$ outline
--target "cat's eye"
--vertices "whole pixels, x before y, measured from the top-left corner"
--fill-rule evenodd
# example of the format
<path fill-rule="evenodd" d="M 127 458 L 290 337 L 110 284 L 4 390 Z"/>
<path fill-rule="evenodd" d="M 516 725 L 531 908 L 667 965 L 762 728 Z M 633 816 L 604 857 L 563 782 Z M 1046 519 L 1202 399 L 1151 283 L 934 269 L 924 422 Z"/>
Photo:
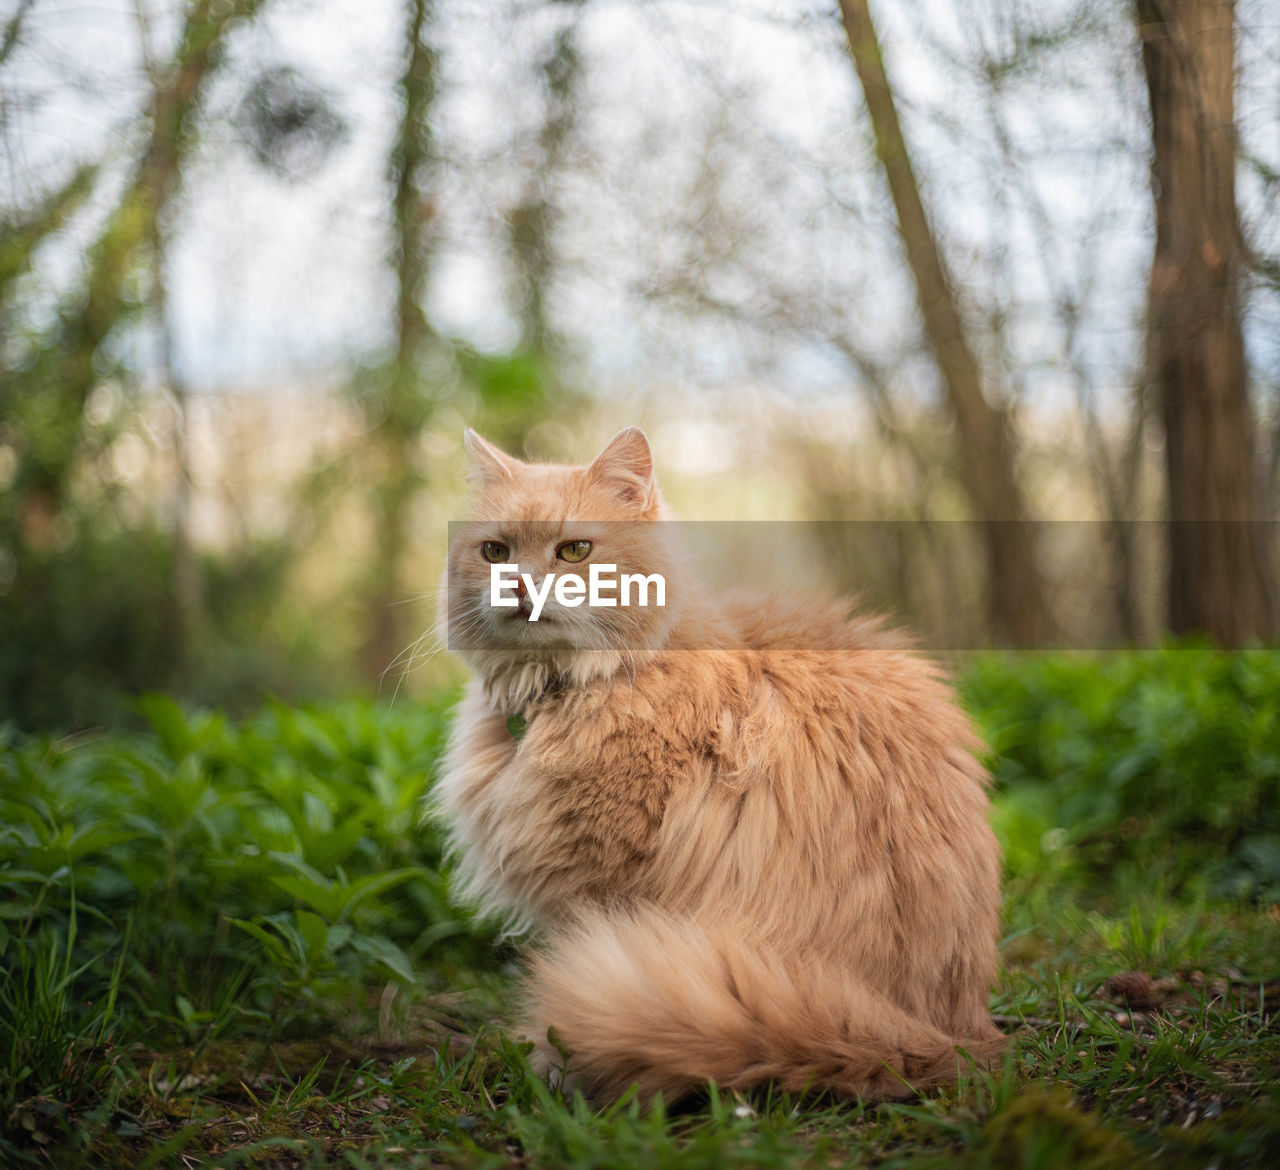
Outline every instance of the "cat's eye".
<path fill-rule="evenodd" d="M 482 554 L 489 563 L 500 563 L 505 562 L 509 559 L 510 551 L 506 544 L 495 541 L 485 541 L 482 546 Z"/>
<path fill-rule="evenodd" d="M 575 540 L 562 545 L 557 551 L 557 556 L 566 562 L 575 563 L 584 560 L 592 549 L 592 542 L 584 540 Z"/>

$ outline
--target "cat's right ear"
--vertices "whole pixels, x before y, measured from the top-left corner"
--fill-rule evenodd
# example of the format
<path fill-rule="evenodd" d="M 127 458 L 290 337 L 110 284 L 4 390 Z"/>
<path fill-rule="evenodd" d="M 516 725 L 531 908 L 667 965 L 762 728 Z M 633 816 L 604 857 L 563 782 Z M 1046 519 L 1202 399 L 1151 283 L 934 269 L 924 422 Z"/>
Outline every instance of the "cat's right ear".
<path fill-rule="evenodd" d="M 640 427 L 631 426 L 623 429 L 613 438 L 587 469 L 588 478 L 605 485 L 615 497 L 647 513 L 656 506 L 657 487 L 653 474 L 653 461 L 648 441 Z"/>
<path fill-rule="evenodd" d="M 469 427 L 464 430 L 464 446 L 472 461 L 474 472 L 488 485 L 515 477 L 518 462 Z"/>

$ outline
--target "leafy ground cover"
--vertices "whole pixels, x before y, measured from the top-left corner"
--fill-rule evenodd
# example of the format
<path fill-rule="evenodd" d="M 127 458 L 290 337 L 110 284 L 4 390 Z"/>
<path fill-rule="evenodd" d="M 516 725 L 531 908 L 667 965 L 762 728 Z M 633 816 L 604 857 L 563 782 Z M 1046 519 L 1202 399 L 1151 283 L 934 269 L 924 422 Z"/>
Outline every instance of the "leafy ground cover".
<path fill-rule="evenodd" d="M 1280 652 L 1223 655 L 1199 646 L 1173 646 L 1138 655 L 982 657 L 964 665 L 961 689 L 992 743 L 996 821 L 1008 858 L 1004 973 L 991 1002 L 1012 1040 L 1006 1066 L 904 1104 L 867 1107 L 775 1093 L 707 1097 L 673 1112 L 624 1101 L 602 1112 L 551 1092 L 528 1072 L 523 1048 L 503 1031 L 520 955 L 450 902 L 439 834 L 418 817 L 442 745 L 450 694 L 429 705 L 350 704 L 305 710 L 273 705 L 243 723 L 146 699 L 147 734 L 4 739 L 0 771 L 0 1164 L 19 1166 L 505 1167 L 648 1166 L 1268 1167 L 1280 1163 L 1280 864 Z"/>

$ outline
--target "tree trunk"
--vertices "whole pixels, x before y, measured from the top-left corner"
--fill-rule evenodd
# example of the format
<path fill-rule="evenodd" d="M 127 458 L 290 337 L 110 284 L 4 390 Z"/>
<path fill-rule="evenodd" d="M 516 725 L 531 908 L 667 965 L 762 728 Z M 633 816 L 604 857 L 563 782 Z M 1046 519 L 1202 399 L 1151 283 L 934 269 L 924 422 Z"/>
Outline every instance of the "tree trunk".
<path fill-rule="evenodd" d="M 192 494 L 188 388 L 175 360 L 173 333 L 170 320 L 167 270 L 168 230 L 160 213 L 180 175 L 185 120 L 191 112 L 177 108 L 195 92 L 214 60 L 206 31 L 186 30 L 179 59 L 167 70 L 157 65 L 152 55 L 149 17 L 141 0 L 135 6 L 141 54 L 152 84 L 152 144 L 147 156 L 151 168 L 174 176 L 168 187 L 157 191 L 157 211 L 150 224 L 151 305 L 159 337 L 160 368 L 172 410 L 170 437 L 174 468 L 168 632 L 171 640 L 175 686 L 180 694 L 187 694 L 191 688 L 203 614 L 202 587 L 199 564 L 191 532 Z M 211 10 L 203 3 L 190 11 L 202 30 Z M 200 77 L 193 76 L 190 68 L 197 57 L 203 57 Z"/>
<path fill-rule="evenodd" d="M 573 138 L 578 114 L 577 93 L 582 71 L 576 18 L 557 31 L 552 52 L 539 64 L 547 105 L 538 139 L 538 162 L 530 172 L 522 198 L 507 217 L 516 281 L 516 307 L 521 326 L 521 349 L 543 356 L 559 352 L 562 345 L 547 316 L 547 295 L 554 276 L 554 232 L 559 218 L 553 195 L 557 177 Z M 577 9 L 585 6 L 586 0 L 569 0 Z"/>
<path fill-rule="evenodd" d="M 202 632 L 203 616 L 203 592 L 200 567 L 191 533 L 192 492 L 191 448 L 189 430 L 189 394 L 187 385 L 174 360 L 173 333 L 169 317 L 168 285 L 166 272 L 167 244 L 163 228 L 157 222 L 152 251 L 152 300 L 160 337 L 161 365 L 172 411 L 170 436 L 174 467 L 171 549 L 172 560 L 168 618 L 175 684 L 180 694 L 188 694 L 193 682 L 193 672 Z"/>
<path fill-rule="evenodd" d="M 1169 532 L 1168 624 L 1174 633 L 1204 631 L 1225 647 L 1271 636 L 1274 629 L 1270 532 L 1262 509 L 1241 323 L 1243 256 L 1235 202 L 1234 65 L 1234 6 L 1231 0 L 1137 0 L 1137 16 L 1152 117 L 1156 243 L 1149 287 L 1147 377 L 1158 395 L 1165 429 Z"/>
<path fill-rule="evenodd" d="M 887 179 L 901 237 L 916 288 L 925 336 L 933 353 L 956 422 L 963 481 L 981 530 L 989 579 L 989 619 L 997 640 L 1021 646 L 1032 646 L 1046 639 L 1049 624 L 1035 552 L 1036 527 L 1027 519 L 1013 465 L 1013 453 L 1004 411 L 991 405 L 983 394 L 980 368 L 968 341 L 947 270 L 929 221 L 905 143 L 867 0 L 841 0 L 841 9 L 851 55 L 863 91 L 874 134 L 876 154 Z"/>
<path fill-rule="evenodd" d="M 396 662 L 405 642 L 404 588 L 401 578 L 408 539 L 409 510 L 424 480 L 414 467 L 415 447 L 433 407 L 423 382 L 423 365 L 436 335 L 422 307 L 429 274 L 429 241 L 424 237 L 434 215 L 432 200 L 421 190 L 424 173 L 436 156 L 429 119 L 437 88 L 437 52 L 427 41 L 433 18 L 433 0 L 410 0 L 406 33 L 409 49 L 400 83 L 403 99 L 401 121 L 391 158 L 395 239 L 393 260 L 397 283 L 396 318 L 396 352 L 377 397 L 375 436 L 383 456 L 382 478 L 375 492 L 375 539 L 369 631 L 363 648 L 366 675 L 376 681 Z"/>

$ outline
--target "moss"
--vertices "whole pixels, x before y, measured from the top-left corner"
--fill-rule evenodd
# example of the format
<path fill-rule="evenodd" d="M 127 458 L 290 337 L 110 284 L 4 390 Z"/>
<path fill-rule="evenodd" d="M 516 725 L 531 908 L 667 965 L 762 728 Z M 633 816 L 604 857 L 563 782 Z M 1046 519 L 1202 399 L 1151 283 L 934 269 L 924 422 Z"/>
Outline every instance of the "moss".
<path fill-rule="evenodd" d="M 1041 1170 L 1060 1167 L 1066 1170 L 1129 1170 L 1140 1157 L 1126 1137 L 1096 1116 L 1083 1112 L 1067 1091 L 1032 1091 L 1016 1098 L 1009 1106 L 990 1118 L 983 1127 L 983 1135 L 990 1144 L 993 1165 Z"/>

